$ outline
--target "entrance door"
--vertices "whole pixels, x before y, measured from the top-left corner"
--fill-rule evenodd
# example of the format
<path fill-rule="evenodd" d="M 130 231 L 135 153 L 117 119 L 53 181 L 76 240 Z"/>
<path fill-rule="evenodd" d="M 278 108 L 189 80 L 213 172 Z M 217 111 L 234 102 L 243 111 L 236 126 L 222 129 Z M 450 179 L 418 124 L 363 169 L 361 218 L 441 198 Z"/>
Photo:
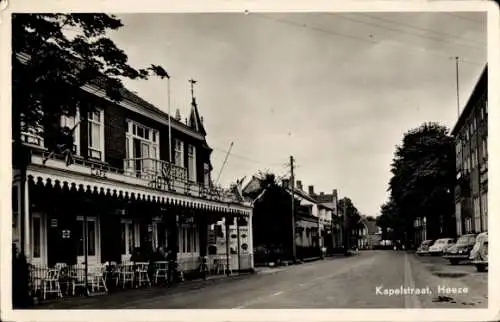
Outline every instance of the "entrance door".
<path fill-rule="evenodd" d="M 47 231 L 48 261 L 48 265 L 52 266 L 57 263 L 67 263 L 68 265 L 72 265 L 76 263 L 77 259 L 75 244 L 75 232 L 76 225 L 75 217 L 67 213 L 65 214 L 48 216 Z"/>
<path fill-rule="evenodd" d="M 87 235 L 85 238 L 85 231 L 84 218 L 79 216 L 77 219 L 76 229 L 75 233 L 77 238 L 77 259 L 78 263 L 85 263 L 85 250 L 87 247 L 88 264 L 98 264 L 99 262 L 98 256 L 99 248 L 99 243 L 97 230 L 98 228 L 98 222 L 96 217 L 87 217 Z"/>

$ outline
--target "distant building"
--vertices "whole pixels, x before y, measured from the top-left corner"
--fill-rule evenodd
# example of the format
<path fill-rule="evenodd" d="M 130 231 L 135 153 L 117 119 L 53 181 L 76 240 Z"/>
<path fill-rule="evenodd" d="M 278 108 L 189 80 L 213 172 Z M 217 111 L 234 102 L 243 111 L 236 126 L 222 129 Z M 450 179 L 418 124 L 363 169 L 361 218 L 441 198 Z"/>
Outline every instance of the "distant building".
<path fill-rule="evenodd" d="M 337 189 L 333 189 L 332 194 L 325 194 L 323 191 L 318 194 L 314 193 L 314 186 L 308 186 L 308 192 L 309 196 L 313 197 L 318 203 L 321 240 L 322 246 L 327 247 L 327 252 L 331 252 L 333 249 L 340 248 L 342 243 L 340 221 L 338 210 L 338 196 Z"/>
<path fill-rule="evenodd" d="M 376 222 L 373 220 L 368 220 L 367 219 L 366 224 L 368 231 L 368 235 L 367 242 L 368 240 L 367 247 L 368 249 L 372 249 L 376 248 L 381 245 L 380 244 L 382 239 L 382 232 L 381 228 L 377 226 Z"/>
<path fill-rule="evenodd" d="M 488 71 L 486 65 L 465 107 L 451 133 L 455 138 L 456 150 L 456 175 L 457 183 L 455 189 L 455 214 L 457 235 L 459 236 L 467 233 L 487 231 L 488 227 L 487 185 L 488 179 L 488 161 L 487 143 L 488 129 L 487 124 L 488 116 L 487 99 Z"/>

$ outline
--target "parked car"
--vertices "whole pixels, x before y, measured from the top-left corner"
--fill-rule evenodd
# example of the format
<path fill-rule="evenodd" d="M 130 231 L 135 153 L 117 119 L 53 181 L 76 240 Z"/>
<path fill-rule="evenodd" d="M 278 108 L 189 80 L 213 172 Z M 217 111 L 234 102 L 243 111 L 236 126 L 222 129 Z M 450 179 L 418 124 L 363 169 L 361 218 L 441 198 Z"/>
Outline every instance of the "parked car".
<path fill-rule="evenodd" d="M 484 272 L 488 266 L 488 234 L 489 233 L 485 232 L 478 235 L 476 239 L 476 242 L 471 252 L 469 257 L 474 265 L 475 265 L 478 272 Z"/>
<path fill-rule="evenodd" d="M 450 238 L 443 238 L 436 240 L 429 248 L 429 254 L 435 256 L 442 255 L 445 250 L 454 243 L 454 239 Z"/>
<path fill-rule="evenodd" d="M 429 254 L 429 247 L 432 245 L 433 241 L 434 240 L 426 240 L 421 243 L 421 244 L 417 249 L 417 255 L 423 256 L 421 255 Z"/>
<path fill-rule="evenodd" d="M 471 252 L 476 242 L 476 234 L 468 234 L 460 237 L 455 244 L 451 246 L 448 250 L 444 252 L 443 257 L 449 260 L 451 265 L 457 265 L 461 261 L 468 260 Z"/>

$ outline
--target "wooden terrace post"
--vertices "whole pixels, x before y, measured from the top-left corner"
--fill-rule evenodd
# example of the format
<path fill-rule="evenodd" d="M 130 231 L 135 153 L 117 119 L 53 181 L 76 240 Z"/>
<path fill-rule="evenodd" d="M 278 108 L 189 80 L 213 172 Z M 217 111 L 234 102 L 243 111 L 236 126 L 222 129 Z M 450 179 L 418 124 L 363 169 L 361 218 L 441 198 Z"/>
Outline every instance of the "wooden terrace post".
<path fill-rule="evenodd" d="M 237 247 L 238 265 L 238 272 L 240 272 L 241 268 L 240 261 L 241 263 L 240 252 L 241 245 L 240 242 L 240 229 L 239 224 L 240 218 L 239 215 L 236 219 L 236 223 L 237 237 Z"/>
<path fill-rule="evenodd" d="M 226 265 L 227 263 L 226 275 L 228 276 L 230 275 L 229 270 L 230 266 L 230 262 L 229 258 L 230 254 L 230 248 L 229 244 L 230 240 L 229 231 L 230 233 L 229 225 L 230 227 L 230 223 L 229 221 L 230 217 L 226 215 L 225 217 L 225 221 L 226 239 Z"/>

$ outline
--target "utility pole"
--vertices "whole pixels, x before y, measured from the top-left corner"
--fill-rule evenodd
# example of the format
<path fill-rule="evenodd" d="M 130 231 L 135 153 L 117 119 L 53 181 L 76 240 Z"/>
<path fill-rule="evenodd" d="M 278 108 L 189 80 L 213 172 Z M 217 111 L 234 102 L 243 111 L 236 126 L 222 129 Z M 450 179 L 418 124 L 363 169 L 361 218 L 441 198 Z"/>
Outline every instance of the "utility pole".
<path fill-rule="evenodd" d="M 344 235 L 344 254 L 347 255 L 348 255 L 349 249 L 349 233 L 348 224 L 347 205 L 347 198 L 343 198 L 343 225 Z"/>
<path fill-rule="evenodd" d="M 461 116 L 460 115 L 460 109 L 459 92 L 459 56 L 455 57 L 456 67 L 456 87 L 457 105 L 457 117 Z"/>
<path fill-rule="evenodd" d="M 296 262 L 296 255 L 295 228 L 295 207 L 294 202 L 295 204 L 294 195 L 294 180 L 295 182 L 294 175 L 294 160 L 293 156 L 290 156 L 291 177 L 291 186 L 292 206 L 291 210 L 292 210 L 291 216 L 292 220 L 292 253 L 293 261 Z"/>

